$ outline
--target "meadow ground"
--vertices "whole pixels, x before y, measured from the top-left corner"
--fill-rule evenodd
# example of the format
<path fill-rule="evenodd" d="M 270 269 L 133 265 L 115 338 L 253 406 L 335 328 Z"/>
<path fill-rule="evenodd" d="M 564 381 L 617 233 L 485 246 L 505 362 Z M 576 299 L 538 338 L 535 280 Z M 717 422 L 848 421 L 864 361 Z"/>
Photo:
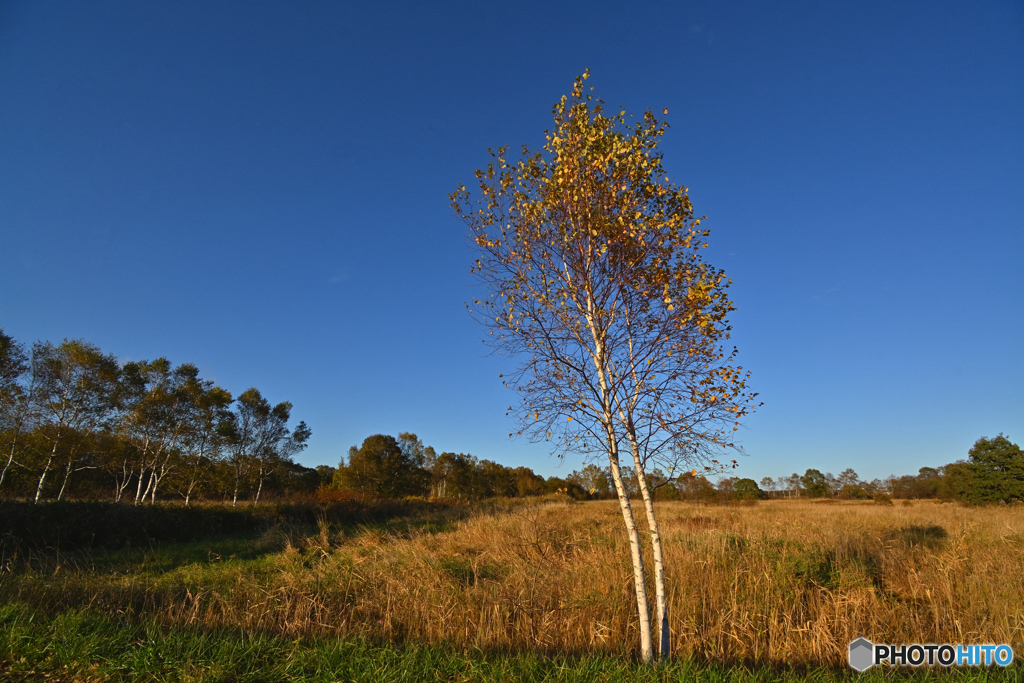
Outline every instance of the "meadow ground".
<path fill-rule="evenodd" d="M 894 506 L 846 502 L 768 501 L 747 507 L 658 504 L 668 570 L 674 663 L 649 670 L 632 663 L 638 644 L 631 570 L 621 516 L 614 500 L 577 503 L 564 500 L 532 505 L 484 507 L 471 514 L 457 507 L 372 525 L 277 526 L 262 534 L 138 549 L 23 552 L 5 556 L 0 583 L 0 676 L 68 680 L 700 680 L 707 681 L 893 679 L 1017 680 L 1023 670 L 1018 663 L 1005 670 L 876 670 L 860 676 L 845 669 L 847 644 L 859 636 L 886 643 L 1009 643 L 1024 658 L 1024 507 L 973 508 L 924 501 Z"/>

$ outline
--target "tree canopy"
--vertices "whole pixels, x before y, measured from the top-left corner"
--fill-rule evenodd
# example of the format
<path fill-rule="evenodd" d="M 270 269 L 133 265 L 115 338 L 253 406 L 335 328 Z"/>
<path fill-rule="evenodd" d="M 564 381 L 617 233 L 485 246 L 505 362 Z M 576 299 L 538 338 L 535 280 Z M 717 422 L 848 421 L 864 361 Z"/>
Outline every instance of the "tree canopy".
<path fill-rule="evenodd" d="M 984 437 L 978 440 L 968 452 L 969 464 L 966 469 L 969 475 L 964 498 L 972 502 L 1009 502 L 1015 500 L 1024 500 L 1024 453 L 1019 446 L 1013 443 L 1004 435 L 1000 434 L 993 438 Z"/>

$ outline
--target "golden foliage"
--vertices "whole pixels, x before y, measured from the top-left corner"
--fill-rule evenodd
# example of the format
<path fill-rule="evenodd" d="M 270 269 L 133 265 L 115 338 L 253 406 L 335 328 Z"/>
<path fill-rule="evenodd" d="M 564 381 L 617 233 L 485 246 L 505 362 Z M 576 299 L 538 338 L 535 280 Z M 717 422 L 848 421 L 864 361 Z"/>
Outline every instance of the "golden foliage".
<path fill-rule="evenodd" d="M 636 122 L 624 111 L 608 115 L 602 102 L 584 91 L 585 72 L 554 108 L 554 125 L 539 152 L 524 147 L 517 159 L 500 147 L 486 168 L 476 172 L 477 187 L 474 193 L 462 186 L 450 196 L 454 210 L 467 223 L 480 254 L 472 269 L 488 291 L 471 309 L 490 330 L 487 342 L 520 358 L 521 366 L 504 384 L 521 392 L 521 406 L 510 410 L 534 439 L 555 439 L 564 450 L 605 450 L 611 410 L 650 452 L 682 446 L 691 452 L 707 445 L 730 446 L 734 423 L 752 410 L 755 395 L 746 390 L 747 373 L 735 365 L 735 352 L 722 349 L 731 332 L 726 317 L 734 308 L 727 295 L 728 278 L 701 259 L 709 231 L 700 227 L 703 218 L 695 215 L 685 187 L 673 183 L 663 167 L 658 144 L 669 127 L 649 110 Z"/>

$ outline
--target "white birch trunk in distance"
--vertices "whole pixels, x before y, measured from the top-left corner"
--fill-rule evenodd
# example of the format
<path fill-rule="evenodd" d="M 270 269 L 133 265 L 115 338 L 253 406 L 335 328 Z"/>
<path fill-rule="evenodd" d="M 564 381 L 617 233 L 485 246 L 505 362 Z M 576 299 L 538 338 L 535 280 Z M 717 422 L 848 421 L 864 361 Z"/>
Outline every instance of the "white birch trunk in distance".
<path fill-rule="evenodd" d="M 2 487 L 6 474 L 8 470 L 14 462 L 14 457 L 18 440 L 22 427 L 22 420 L 19 418 L 12 436 L 11 444 L 6 463 L 0 473 L 0 487 Z"/>
<path fill-rule="evenodd" d="M 14 459 L 19 438 L 26 423 L 30 418 L 30 414 L 37 392 L 37 373 L 33 364 L 29 376 L 29 387 L 16 403 L 16 415 L 15 426 L 11 440 L 7 460 L 3 468 L 0 472 L 0 487 L 2 487 L 6 474 L 12 464 L 18 464 Z"/>
<path fill-rule="evenodd" d="M 73 460 L 69 460 L 67 464 L 64 479 L 56 499 L 58 501 L 62 500 L 63 493 L 65 492 L 72 471 L 73 464 Z"/>
<path fill-rule="evenodd" d="M 259 482 L 258 487 L 253 503 L 254 505 L 258 504 L 264 481 L 264 476 L 262 467 L 261 466 L 259 477 Z"/>
<path fill-rule="evenodd" d="M 134 465 L 129 467 L 127 458 L 122 463 L 121 476 L 115 475 L 115 502 L 120 502 L 123 496 L 124 492 L 127 488 L 134 473 Z"/>
<path fill-rule="evenodd" d="M 159 484 L 174 466 L 170 461 L 171 452 L 167 451 L 162 461 L 159 465 L 159 470 L 154 466 L 153 475 L 153 484 L 150 493 L 150 500 L 151 504 L 155 504 L 155 497 L 157 490 Z"/>
<path fill-rule="evenodd" d="M 58 440 L 56 438 L 43 470 L 40 477 L 34 499 L 34 503 L 38 503 L 40 500 L 46 478 L 56 454 L 58 444 Z"/>
<path fill-rule="evenodd" d="M 147 480 L 147 484 L 145 489 L 142 493 L 140 501 L 141 504 L 145 504 L 146 499 L 148 496 L 153 485 L 153 480 L 156 472 L 151 470 L 149 473 L 149 476 Z"/>
<path fill-rule="evenodd" d="M 139 474 L 138 478 L 137 487 L 135 498 L 135 504 L 138 505 L 142 496 L 142 490 L 143 480 L 146 470 L 145 465 L 141 465 Z"/>
<path fill-rule="evenodd" d="M 190 503 L 191 494 L 194 489 L 198 484 L 198 476 L 193 475 L 187 487 L 185 497 L 184 504 L 187 508 Z"/>

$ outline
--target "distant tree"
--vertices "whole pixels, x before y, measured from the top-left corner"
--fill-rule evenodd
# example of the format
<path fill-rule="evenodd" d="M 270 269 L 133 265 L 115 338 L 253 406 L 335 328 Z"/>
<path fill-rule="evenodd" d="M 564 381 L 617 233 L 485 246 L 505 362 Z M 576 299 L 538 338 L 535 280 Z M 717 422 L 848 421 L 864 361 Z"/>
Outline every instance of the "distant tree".
<path fill-rule="evenodd" d="M 926 499 L 938 497 L 941 486 L 941 475 L 936 468 L 924 467 L 919 470 L 919 475 L 905 475 L 897 477 L 890 477 L 887 486 L 893 497 L 901 499 Z"/>
<path fill-rule="evenodd" d="M 836 477 L 830 472 L 826 472 L 824 476 L 826 484 L 827 491 L 826 495 L 831 496 L 837 494 L 841 486 Z"/>
<path fill-rule="evenodd" d="M 682 499 L 691 502 L 711 502 L 716 500 L 718 495 L 715 488 L 704 476 L 695 474 L 691 472 L 687 472 L 680 476 L 676 484 L 678 490 Z"/>
<path fill-rule="evenodd" d="M 290 433 L 287 426 L 292 406 L 291 402 L 283 402 L 275 406 L 263 427 L 266 433 L 263 439 L 264 446 L 256 452 L 256 462 L 257 488 L 253 503 L 258 503 L 265 481 L 272 477 L 290 473 L 300 472 L 307 483 L 299 484 L 301 490 L 305 490 L 309 481 L 310 469 L 294 464 L 293 457 L 307 447 L 307 443 L 311 435 L 311 429 L 301 420 Z"/>
<path fill-rule="evenodd" d="M 137 470 L 136 505 L 148 498 L 155 503 L 158 486 L 175 465 L 175 459 L 192 417 L 195 399 L 210 385 L 198 378 L 198 368 L 191 364 L 183 364 L 175 368 L 165 357 L 151 361 L 128 362 L 122 369 L 119 391 L 123 412 L 119 425 L 122 431 L 134 444 L 137 462 L 123 468 L 129 471 L 122 484 L 126 486 L 128 477 Z"/>
<path fill-rule="evenodd" d="M 329 487 L 331 486 L 338 468 L 327 465 L 319 465 L 315 468 L 318 475 L 318 487 L 323 488 Z"/>
<path fill-rule="evenodd" d="M 599 498 L 610 498 L 612 494 L 611 487 L 611 476 L 607 469 L 603 469 L 592 463 L 584 466 L 582 470 L 573 472 L 567 479 L 569 481 L 578 485 L 589 493 L 591 496 Z"/>
<path fill-rule="evenodd" d="M 653 499 L 659 501 L 678 500 L 680 497 L 679 491 L 675 483 L 676 479 L 659 468 L 655 468 L 645 475 L 646 487 Z"/>
<path fill-rule="evenodd" d="M 981 503 L 1003 501 L 1024 500 L 1024 453 L 1019 446 L 1013 443 L 1002 434 L 992 438 L 982 437 L 969 450 L 970 489 L 965 498 L 970 502 Z"/>
<path fill-rule="evenodd" d="M 39 476 L 34 498 L 37 504 L 42 497 L 46 480 L 56 461 L 62 458 L 65 474 L 58 498 L 64 493 L 71 474 L 79 468 L 78 459 L 87 441 L 83 437 L 111 426 L 118 384 L 119 368 L 113 356 L 103 354 L 96 346 L 80 340 L 66 340 L 56 347 L 47 342 L 33 345 L 32 357 L 33 373 L 38 379 L 34 398 L 37 406 L 38 433 L 46 442 L 48 447 L 37 466 Z"/>
<path fill-rule="evenodd" d="M 239 489 L 246 476 L 251 474 L 257 484 L 253 502 L 258 502 L 265 481 L 276 473 L 292 456 L 305 448 L 311 432 L 304 422 L 300 422 L 292 433 L 287 427 L 292 407 L 291 402 L 283 402 L 272 407 L 256 388 L 251 388 L 239 395 L 231 421 L 224 430 L 230 450 L 230 461 L 234 478 L 233 505 L 237 504 Z"/>
<path fill-rule="evenodd" d="M 767 476 L 762 478 L 760 482 L 760 488 L 768 495 L 774 491 L 776 487 L 776 483 L 774 479 Z"/>
<path fill-rule="evenodd" d="M 423 468 L 423 462 L 416 457 L 403 451 L 398 441 L 393 436 L 377 434 L 366 438 L 360 447 L 350 449 L 347 464 L 342 462 L 338 469 L 338 478 L 343 487 L 382 498 L 396 498 L 412 495 L 424 495 L 428 492 L 430 483 L 430 472 Z"/>
<path fill-rule="evenodd" d="M 737 480 L 733 484 L 733 490 L 735 497 L 739 500 L 756 500 L 768 497 L 759 487 L 755 480 L 748 478 L 742 478 Z"/>
<path fill-rule="evenodd" d="M 180 443 L 178 455 L 182 465 L 176 481 L 178 493 L 184 498 L 184 502 L 187 507 L 193 495 L 204 487 L 216 470 L 216 465 L 221 462 L 231 427 L 232 416 L 230 410 L 233 399 L 229 392 L 206 381 L 193 381 L 183 388 L 188 398 L 188 420 Z"/>
<path fill-rule="evenodd" d="M 473 456 L 460 453 L 444 452 L 435 458 L 434 464 L 431 470 L 431 488 L 435 495 L 442 498 L 447 497 L 468 498 L 477 497 L 479 493 L 476 471 L 477 461 Z"/>
<path fill-rule="evenodd" d="M 734 486 L 738 479 L 737 477 L 726 477 L 719 480 L 716 487 L 718 492 L 717 500 L 724 502 L 735 500 L 736 495 Z"/>
<path fill-rule="evenodd" d="M 960 461 L 943 466 L 943 473 L 940 479 L 938 495 L 945 500 L 953 500 L 970 501 L 975 488 L 975 474 L 972 465 L 964 461 Z"/>
<path fill-rule="evenodd" d="M 859 484 L 844 484 L 841 488 L 838 494 L 840 498 L 856 500 L 867 499 L 871 497 Z"/>
<path fill-rule="evenodd" d="M 798 473 L 792 473 L 785 481 L 785 487 L 790 493 L 791 497 L 798 497 L 803 494 L 802 479 Z"/>
<path fill-rule="evenodd" d="M 849 485 L 854 486 L 858 485 L 860 480 L 859 475 L 851 468 L 847 468 L 839 474 L 836 480 L 840 489 L 845 486 Z"/>
<path fill-rule="evenodd" d="M 0 327 L 0 405 L 5 411 L 0 416 L 6 417 L 6 410 L 13 398 L 19 391 L 19 380 L 28 369 L 28 359 L 24 347 L 7 334 Z"/>
<path fill-rule="evenodd" d="M 813 469 L 808 469 L 800 479 L 802 487 L 808 497 L 813 498 L 827 497 L 831 494 L 826 477 L 819 470 Z"/>
<path fill-rule="evenodd" d="M 939 494 L 941 475 L 937 468 L 925 467 L 921 467 L 917 476 L 916 498 L 936 498 Z"/>
<path fill-rule="evenodd" d="M 320 473 L 314 468 L 306 467 L 289 459 L 282 459 L 279 467 L 275 472 L 272 482 L 276 490 L 285 495 L 289 495 L 297 493 L 311 493 L 316 491 L 320 484 Z"/>
<path fill-rule="evenodd" d="M 544 478 L 537 474 L 527 467 L 520 466 L 513 470 L 515 478 L 517 492 L 519 497 L 542 495 L 544 488 Z"/>
<path fill-rule="evenodd" d="M 29 375 L 30 365 L 24 347 L 0 329 L 0 442 L 6 457 L 0 473 L 0 487 L 2 487 L 9 468 L 15 463 L 14 458 L 28 415 L 34 388 L 31 380 L 26 386 L 22 382 L 24 376 Z"/>
<path fill-rule="evenodd" d="M 421 464 L 419 465 L 429 469 L 436 455 L 432 447 L 425 447 L 422 441 L 415 433 L 409 432 L 400 432 L 397 439 L 399 446 L 404 454 L 409 458 Z"/>
<path fill-rule="evenodd" d="M 129 486 L 135 484 L 135 502 L 155 501 L 161 486 L 181 495 L 187 504 L 207 484 L 231 496 L 231 476 L 226 476 L 222 455 L 225 444 L 230 440 L 236 502 L 241 475 L 253 474 L 252 489 L 258 498 L 264 479 L 279 487 L 299 469 L 285 467 L 293 455 L 302 450 L 311 432 L 302 422 L 291 433 L 285 427 L 292 404 L 283 403 L 271 408 L 253 388 L 246 414 L 229 420 L 232 395 L 200 377 L 196 366 L 187 363 L 174 367 L 166 358 L 118 364 L 113 356 L 82 340 L 66 340 L 58 345 L 38 341 L 27 355 L 24 348 L 0 330 L 0 484 L 17 495 L 33 495 L 37 502 L 48 495 L 59 500 L 68 495 L 98 496 L 113 478 L 113 499 L 120 502 Z"/>
<path fill-rule="evenodd" d="M 481 497 L 514 497 L 517 493 L 517 487 L 513 470 L 493 461 L 487 459 L 479 461 L 476 470 L 476 476 L 479 482 L 478 487 Z"/>
<path fill-rule="evenodd" d="M 120 424 L 116 424 L 107 436 L 106 441 L 102 449 L 104 454 L 100 468 L 114 482 L 112 499 L 116 502 L 121 502 L 123 496 L 136 472 L 136 466 L 140 459 L 138 454 L 136 445 L 125 435 Z"/>

